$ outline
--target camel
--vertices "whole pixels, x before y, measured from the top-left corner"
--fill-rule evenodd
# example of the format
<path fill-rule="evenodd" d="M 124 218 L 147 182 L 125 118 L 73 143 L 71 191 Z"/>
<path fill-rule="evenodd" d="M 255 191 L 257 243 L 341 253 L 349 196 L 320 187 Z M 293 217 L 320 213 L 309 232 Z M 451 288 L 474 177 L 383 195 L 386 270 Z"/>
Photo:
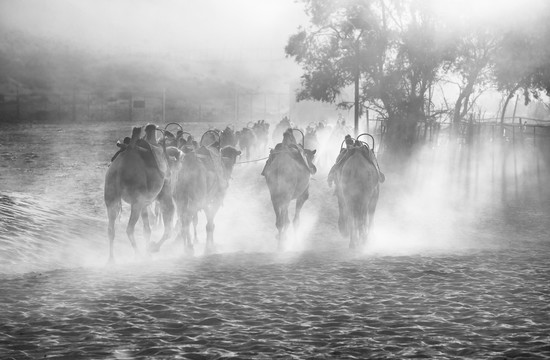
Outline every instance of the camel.
<path fill-rule="evenodd" d="M 237 157 L 242 153 L 231 146 L 225 146 L 219 151 L 214 147 L 201 146 L 198 150 L 187 153 L 183 158 L 180 169 L 176 177 L 173 195 L 176 204 L 178 217 L 181 224 L 181 230 L 178 237 L 182 239 L 185 251 L 192 254 L 194 250 L 190 230 L 191 223 L 195 221 L 198 211 L 204 210 L 207 221 L 206 227 L 207 235 L 205 250 L 206 254 L 212 252 L 214 245 L 214 218 L 222 204 Z M 158 250 L 164 241 L 163 239 L 154 245 L 154 249 Z"/>
<path fill-rule="evenodd" d="M 364 143 L 357 142 L 345 150 L 331 171 L 334 175 L 339 209 L 339 219 L 338 223 L 340 232 L 344 237 L 350 237 L 349 247 L 353 249 L 359 246 L 363 246 L 367 243 L 368 237 L 371 232 L 373 221 L 379 195 L 379 184 L 384 181 L 384 176 L 380 171 L 374 153 Z"/>
<path fill-rule="evenodd" d="M 302 149 L 298 146 L 290 128 L 283 135 L 283 142 L 277 145 L 272 151 L 262 173 L 266 180 L 270 193 L 272 203 L 276 217 L 278 249 L 281 250 L 287 239 L 287 232 L 290 222 L 288 214 L 288 208 L 292 200 L 296 200 L 296 208 L 293 223 L 294 229 L 299 228 L 300 214 L 301 210 L 305 202 L 309 196 L 309 187 L 310 175 L 316 171 L 312 163 L 316 150 L 312 150 Z"/>
<path fill-rule="evenodd" d="M 199 142 L 199 146 L 208 147 L 217 147 L 219 150 L 220 146 L 221 132 L 219 129 L 214 128 L 206 131 L 202 136 Z"/>
<path fill-rule="evenodd" d="M 160 203 L 164 226 L 163 241 L 171 236 L 172 220 L 174 212 L 174 205 L 172 200 L 168 166 L 166 162 L 162 163 L 162 156 L 156 161 L 151 145 L 156 143 L 154 136 L 157 127 L 149 124 L 146 128 L 147 140 L 140 139 L 141 128 L 137 127 L 133 129 L 131 139 L 126 149 L 119 154 L 110 165 L 105 175 L 104 198 L 108 215 L 109 259 L 110 264 L 114 262 L 113 246 L 115 237 L 115 221 L 121 211 L 122 201 L 131 205 L 131 211 L 126 231 L 128 237 L 136 255 L 139 255 L 134 234 L 135 225 L 141 215 L 143 223 L 147 247 L 148 250 L 150 244 L 151 230 L 148 217 L 147 207 L 156 200 Z"/>
<path fill-rule="evenodd" d="M 280 122 L 276 124 L 275 128 L 273 130 L 272 137 L 273 143 L 276 143 L 282 137 L 284 132 L 289 128 L 293 128 L 293 125 L 288 117 L 285 116 Z"/>
<path fill-rule="evenodd" d="M 316 126 L 313 126 L 309 125 L 306 129 L 306 131 L 304 141 L 304 147 L 306 148 L 310 148 L 317 149 L 319 146 L 319 142 L 316 134 L 317 130 Z"/>
<path fill-rule="evenodd" d="M 252 129 L 256 135 L 257 140 L 257 144 L 256 146 L 259 151 L 266 152 L 269 141 L 269 132 L 270 124 L 263 120 L 259 120 L 252 125 Z"/>
<path fill-rule="evenodd" d="M 241 150 L 245 153 L 246 160 L 250 160 L 251 155 L 256 147 L 257 143 L 257 137 L 255 133 L 251 128 L 245 127 L 240 131 L 236 131 L 236 135 L 238 139 L 238 145 Z"/>
<path fill-rule="evenodd" d="M 231 127 L 227 126 L 220 134 L 220 146 L 223 147 L 227 146 L 231 146 L 235 147 L 237 144 L 238 140 L 234 130 Z"/>

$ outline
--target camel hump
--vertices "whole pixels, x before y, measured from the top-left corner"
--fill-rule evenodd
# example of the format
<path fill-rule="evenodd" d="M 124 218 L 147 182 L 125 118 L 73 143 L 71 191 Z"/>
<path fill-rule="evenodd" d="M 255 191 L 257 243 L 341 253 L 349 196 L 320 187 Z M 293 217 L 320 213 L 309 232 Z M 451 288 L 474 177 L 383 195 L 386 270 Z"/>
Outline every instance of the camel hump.
<path fill-rule="evenodd" d="M 223 188 L 227 187 L 228 183 L 225 174 L 221 157 L 221 153 L 215 148 L 208 146 L 201 146 L 196 152 L 197 155 L 208 170 L 216 174 L 216 176 L 218 183 Z"/>
<path fill-rule="evenodd" d="M 288 147 L 289 150 L 291 155 L 297 162 L 306 167 L 306 168 L 312 175 L 316 173 L 317 169 L 316 168 L 307 157 L 306 150 L 301 147 L 300 145 L 294 144 L 290 144 Z M 311 151 L 312 156 L 313 156 L 314 152 Z"/>
<path fill-rule="evenodd" d="M 366 145 L 361 145 L 363 146 L 357 146 L 347 151 L 351 152 L 350 153 L 349 156 L 345 158 L 348 159 L 352 154 L 356 152 L 363 156 L 376 170 L 378 174 L 380 184 L 381 182 L 382 184 L 385 180 L 385 176 L 381 171 L 375 154 L 373 150 L 371 149 Z"/>
<path fill-rule="evenodd" d="M 277 154 L 286 153 L 299 164 L 307 169 L 311 174 L 315 174 L 317 170 L 311 161 L 314 159 L 308 159 L 308 153 L 313 158 L 315 151 L 309 150 L 304 150 L 300 145 L 294 144 L 284 145 L 284 143 L 279 143 L 271 151 L 268 159 L 261 174 L 263 176 L 265 176 L 267 170 L 270 166 L 274 158 L 279 155 Z"/>

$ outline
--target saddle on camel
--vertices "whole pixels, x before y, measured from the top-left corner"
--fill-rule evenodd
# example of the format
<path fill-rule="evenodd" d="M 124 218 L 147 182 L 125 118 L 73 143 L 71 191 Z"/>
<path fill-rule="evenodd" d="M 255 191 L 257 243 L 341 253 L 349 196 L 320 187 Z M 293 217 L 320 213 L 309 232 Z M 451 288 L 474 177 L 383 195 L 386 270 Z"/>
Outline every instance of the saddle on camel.
<path fill-rule="evenodd" d="M 283 138 L 282 142 L 277 144 L 274 149 L 271 149 L 269 156 L 261 173 L 262 177 L 266 175 L 266 171 L 269 167 L 276 156 L 282 152 L 288 153 L 309 171 L 312 176 L 317 172 L 317 168 L 313 163 L 313 158 L 316 152 L 316 150 L 305 149 L 300 145 L 297 142 L 293 134 L 293 130 L 289 127 L 283 134 Z"/>
<path fill-rule="evenodd" d="M 378 173 L 379 181 L 382 184 L 385 180 L 385 175 L 381 172 L 373 149 L 372 149 L 365 143 L 358 140 L 354 140 L 349 134 L 345 136 L 344 142 L 346 146 L 342 148 L 334 164 L 330 170 L 328 176 L 327 180 L 330 188 L 337 178 L 336 174 L 341 170 L 342 166 L 351 155 L 357 150 L 375 167 Z"/>
<path fill-rule="evenodd" d="M 145 126 L 145 136 L 142 138 L 135 138 L 125 137 L 122 143 L 119 141 L 116 146 L 120 148 L 111 159 L 112 163 L 119 155 L 130 147 L 136 147 L 139 151 L 139 153 L 147 166 L 156 167 L 165 178 L 169 178 L 169 167 L 163 146 L 157 143 L 156 134 L 157 126 L 153 124 L 149 124 Z"/>
<path fill-rule="evenodd" d="M 364 142 L 352 139 L 348 134 L 345 138 L 346 147 L 342 149 L 334 165 L 329 172 L 328 179 L 329 186 L 336 184 L 334 193 L 337 197 L 339 210 L 338 225 L 341 234 L 345 237 L 349 237 L 350 241 L 349 246 L 353 248 L 365 245 L 370 234 L 379 195 L 379 184 L 384 182 L 385 177 L 381 172 L 373 150 Z"/>

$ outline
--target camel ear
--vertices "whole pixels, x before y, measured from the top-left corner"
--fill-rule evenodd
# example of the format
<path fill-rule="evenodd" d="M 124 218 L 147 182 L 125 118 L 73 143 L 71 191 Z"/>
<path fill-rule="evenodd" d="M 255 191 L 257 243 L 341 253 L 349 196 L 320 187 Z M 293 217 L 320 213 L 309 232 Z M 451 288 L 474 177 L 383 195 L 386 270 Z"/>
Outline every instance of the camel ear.
<path fill-rule="evenodd" d="M 315 148 L 312 152 L 313 155 L 316 154 L 316 150 Z"/>

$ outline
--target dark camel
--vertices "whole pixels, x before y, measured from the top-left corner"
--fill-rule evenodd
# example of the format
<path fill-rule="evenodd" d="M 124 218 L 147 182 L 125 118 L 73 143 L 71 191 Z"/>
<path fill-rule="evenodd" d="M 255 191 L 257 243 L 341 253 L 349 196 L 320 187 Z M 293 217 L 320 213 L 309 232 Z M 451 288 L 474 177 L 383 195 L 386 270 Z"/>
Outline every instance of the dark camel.
<path fill-rule="evenodd" d="M 201 209 L 205 212 L 207 222 L 206 226 L 207 236 L 205 248 L 206 253 L 213 252 L 214 240 L 213 234 L 215 226 L 214 221 L 215 216 L 222 204 L 229 185 L 229 182 L 237 157 L 242 153 L 229 145 L 219 151 L 212 147 L 202 147 L 195 151 L 187 153 L 184 157 L 174 185 L 174 200 L 176 204 L 178 216 L 181 224 L 181 230 L 179 236 L 183 242 L 185 251 L 191 254 L 193 253 L 193 242 L 190 231 L 190 226 Z M 158 250 L 164 241 L 162 240 L 153 247 Z"/>
<path fill-rule="evenodd" d="M 257 141 L 256 148 L 262 152 L 265 152 L 267 149 L 269 141 L 269 132 L 270 124 L 263 120 L 259 120 L 253 124 L 252 129 L 256 135 Z"/>
<path fill-rule="evenodd" d="M 301 210 L 305 202 L 309 196 L 309 187 L 310 175 L 315 172 L 314 168 L 312 164 L 316 150 L 303 150 L 297 145 L 292 133 L 292 129 L 288 129 L 283 135 L 283 142 L 277 145 L 271 154 L 262 173 L 265 177 L 270 192 L 272 204 L 276 215 L 276 225 L 278 232 L 278 249 L 281 250 L 287 239 L 287 232 L 290 222 L 288 212 L 289 205 L 292 200 L 296 200 L 296 208 L 293 223 L 294 229 L 299 228 L 300 214 Z"/>
<path fill-rule="evenodd" d="M 167 163 L 163 166 L 156 163 L 150 144 L 155 144 L 155 125 L 146 126 L 147 140 L 140 139 L 141 128 L 134 128 L 131 140 L 126 149 L 119 154 L 110 165 L 105 175 L 104 198 L 108 214 L 108 235 L 110 243 L 109 248 L 109 262 L 114 262 L 113 246 L 115 235 L 115 221 L 121 210 L 122 200 L 131 205 L 131 211 L 126 231 L 128 237 L 136 254 L 139 254 L 135 239 L 134 232 L 135 225 L 141 214 L 148 249 L 150 245 L 151 230 L 148 217 L 147 207 L 156 200 L 159 202 L 164 224 L 164 233 L 161 242 L 170 237 L 174 210 L 169 177 L 167 173 Z M 165 173 L 161 172 L 164 167 Z"/>
<path fill-rule="evenodd" d="M 246 127 L 239 131 L 236 132 L 236 136 L 238 140 L 238 145 L 241 151 L 245 153 L 246 160 L 250 160 L 250 158 L 256 147 L 257 143 L 257 137 L 253 129 Z"/>
<path fill-rule="evenodd" d="M 373 153 L 366 145 L 353 146 L 345 150 L 346 152 L 342 158 L 331 171 L 334 175 L 339 208 L 339 229 L 342 235 L 350 239 L 349 248 L 355 248 L 366 244 L 372 227 L 373 219 L 379 195 L 379 185 L 383 180 L 383 175 L 379 170 Z"/>
<path fill-rule="evenodd" d="M 234 130 L 228 126 L 220 133 L 220 146 L 223 147 L 227 146 L 231 146 L 235 147 L 237 144 L 238 140 Z"/>

